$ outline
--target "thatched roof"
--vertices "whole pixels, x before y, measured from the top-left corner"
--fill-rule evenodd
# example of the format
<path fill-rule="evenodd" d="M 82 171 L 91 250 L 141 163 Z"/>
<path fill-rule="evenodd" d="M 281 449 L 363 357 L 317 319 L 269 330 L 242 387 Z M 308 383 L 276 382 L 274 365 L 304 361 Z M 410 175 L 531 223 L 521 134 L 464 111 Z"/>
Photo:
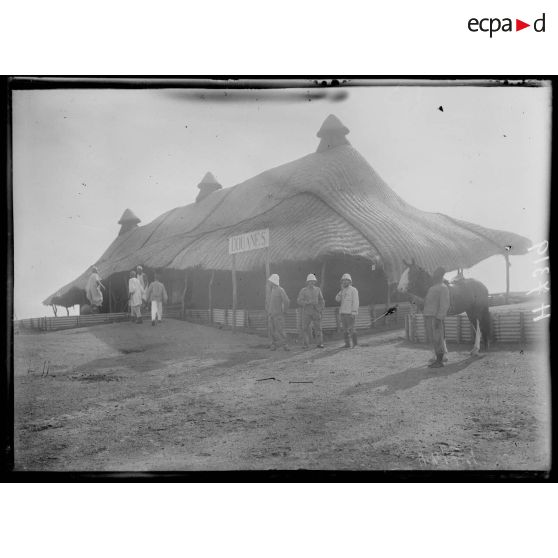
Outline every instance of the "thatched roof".
<path fill-rule="evenodd" d="M 486 228 L 441 214 L 422 211 L 408 204 L 396 194 L 350 144 L 344 143 L 276 167 L 235 186 L 215 191 L 195 203 L 173 209 L 146 225 L 129 230 L 116 238 L 96 264 L 102 277 L 131 269 L 141 262 L 146 267 L 182 270 L 197 266 L 207 269 L 231 269 L 227 240 L 229 236 L 264 228 L 270 228 L 270 259 L 272 263 L 325 258 L 341 254 L 359 256 L 372 260 L 378 257 L 389 279 L 396 282 L 403 269 L 403 259 L 415 258 L 416 262 L 431 271 L 441 265 L 449 271 L 469 267 L 495 254 L 525 254 L 531 241 L 514 233 Z M 237 270 L 261 269 L 265 264 L 265 249 L 236 254 Z M 344 137 L 348 130 L 334 117 L 329 117 L 320 131 L 322 142 L 331 140 L 331 135 Z M 73 287 L 84 288 L 89 270 L 57 292 L 62 295 Z M 43 302 L 50 305 L 52 296 Z"/>

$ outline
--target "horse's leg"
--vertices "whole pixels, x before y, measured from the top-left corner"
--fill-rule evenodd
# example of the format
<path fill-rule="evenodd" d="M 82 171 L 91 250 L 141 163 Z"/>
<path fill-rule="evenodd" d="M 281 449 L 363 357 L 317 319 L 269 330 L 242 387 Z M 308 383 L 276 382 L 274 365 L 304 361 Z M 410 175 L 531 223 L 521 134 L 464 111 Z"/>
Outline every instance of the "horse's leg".
<path fill-rule="evenodd" d="M 473 349 L 471 352 L 471 355 L 476 356 L 478 355 L 480 351 L 481 333 L 480 323 L 478 319 L 476 320 L 475 333 L 475 339 Z"/>
<path fill-rule="evenodd" d="M 480 351 L 480 347 L 481 333 L 479 321 L 477 317 L 477 312 L 467 312 L 467 316 L 475 331 L 475 335 L 473 347 L 470 353 L 472 356 L 476 356 Z"/>
<path fill-rule="evenodd" d="M 488 306 L 487 306 L 482 309 L 481 314 L 481 327 L 483 346 L 484 350 L 488 352 L 491 333 L 491 319 L 490 312 Z"/>

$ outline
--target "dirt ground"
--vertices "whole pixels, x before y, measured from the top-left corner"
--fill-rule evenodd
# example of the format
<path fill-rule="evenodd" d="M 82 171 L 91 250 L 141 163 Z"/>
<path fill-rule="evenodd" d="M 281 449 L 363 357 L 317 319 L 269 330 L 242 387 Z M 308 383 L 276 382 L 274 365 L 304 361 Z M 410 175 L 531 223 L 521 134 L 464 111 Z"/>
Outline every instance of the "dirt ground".
<path fill-rule="evenodd" d="M 380 470 L 429 470 L 460 469 L 547 470 L 550 466 L 550 384 L 546 350 L 515 345 L 497 346 L 480 358 L 470 358 L 467 346 L 449 346 L 449 364 L 441 370 L 426 368 L 430 353 L 428 348 L 406 342 L 403 330 L 361 335 L 359 348 L 341 350 L 342 340 L 326 338 L 326 348 L 305 350 L 295 344 L 290 352 L 268 350 L 266 337 L 167 319 L 159 326 L 118 323 L 56 332 L 15 335 L 15 464 L 17 470 L 54 471 L 264 470 L 273 469 Z"/>

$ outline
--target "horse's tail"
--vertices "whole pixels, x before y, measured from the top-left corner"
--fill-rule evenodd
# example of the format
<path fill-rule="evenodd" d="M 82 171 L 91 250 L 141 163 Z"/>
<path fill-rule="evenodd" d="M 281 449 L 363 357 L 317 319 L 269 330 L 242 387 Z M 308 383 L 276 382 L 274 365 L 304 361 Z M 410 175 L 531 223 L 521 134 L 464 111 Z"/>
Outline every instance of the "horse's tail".
<path fill-rule="evenodd" d="M 487 343 L 491 340 L 491 317 L 490 312 L 488 306 L 484 306 L 481 312 L 480 319 L 480 323 L 481 333 Z"/>

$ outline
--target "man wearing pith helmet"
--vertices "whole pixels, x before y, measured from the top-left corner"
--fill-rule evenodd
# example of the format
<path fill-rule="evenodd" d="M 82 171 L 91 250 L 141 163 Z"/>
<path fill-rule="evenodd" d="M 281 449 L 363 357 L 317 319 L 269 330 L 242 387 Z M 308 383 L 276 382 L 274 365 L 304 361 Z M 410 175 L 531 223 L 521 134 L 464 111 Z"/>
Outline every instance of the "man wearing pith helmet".
<path fill-rule="evenodd" d="M 271 350 L 276 350 L 277 347 L 283 346 L 284 350 L 288 351 L 289 349 L 284 331 L 284 316 L 289 307 L 290 301 L 285 291 L 279 284 L 280 279 L 277 274 L 272 274 L 268 279 L 271 289 L 266 301 L 266 309 L 269 319 L 271 339 L 272 338 Z"/>
<path fill-rule="evenodd" d="M 356 318 L 358 314 L 359 304 L 359 299 L 358 290 L 352 286 L 352 277 L 346 272 L 341 279 L 341 289 L 336 296 L 336 301 L 340 302 L 339 314 L 344 334 L 345 343 L 344 348 L 351 348 L 351 339 L 353 344 L 353 349 L 357 344 L 357 337 L 355 329 Z"/>
<path fill-rule="evenodd" d="M 449 288 L 444 282 L 445 268 L 439 267 L 433 272 L 433 284 L 428 291 L 425 299 L 423 313 L 425 320 L 427 339 L 433 346 L 436 356 L 436 360 L 428 366 L 434 368 L 444 367 L 443 360 L 445 352 L 444 329 L 444 321 L 447 315 L 450 305 L 450 297 Z"/>
<path fill-rule="evenodd" d="M 322 314 L 325 306 L 325 302 L 320 288 L 317 285 L 317 280 L 314 274 L 309 274 L 306 279 L 306 286 L 300 290 L 297 300 L 298 305 L 302 307 L 302 320 L 303 348 L 308 348 L 311 335 L 311 329 L 313 325 L 316 336 L 318 348 L 323 348 L 323 338 L 321 324 Z"/>

